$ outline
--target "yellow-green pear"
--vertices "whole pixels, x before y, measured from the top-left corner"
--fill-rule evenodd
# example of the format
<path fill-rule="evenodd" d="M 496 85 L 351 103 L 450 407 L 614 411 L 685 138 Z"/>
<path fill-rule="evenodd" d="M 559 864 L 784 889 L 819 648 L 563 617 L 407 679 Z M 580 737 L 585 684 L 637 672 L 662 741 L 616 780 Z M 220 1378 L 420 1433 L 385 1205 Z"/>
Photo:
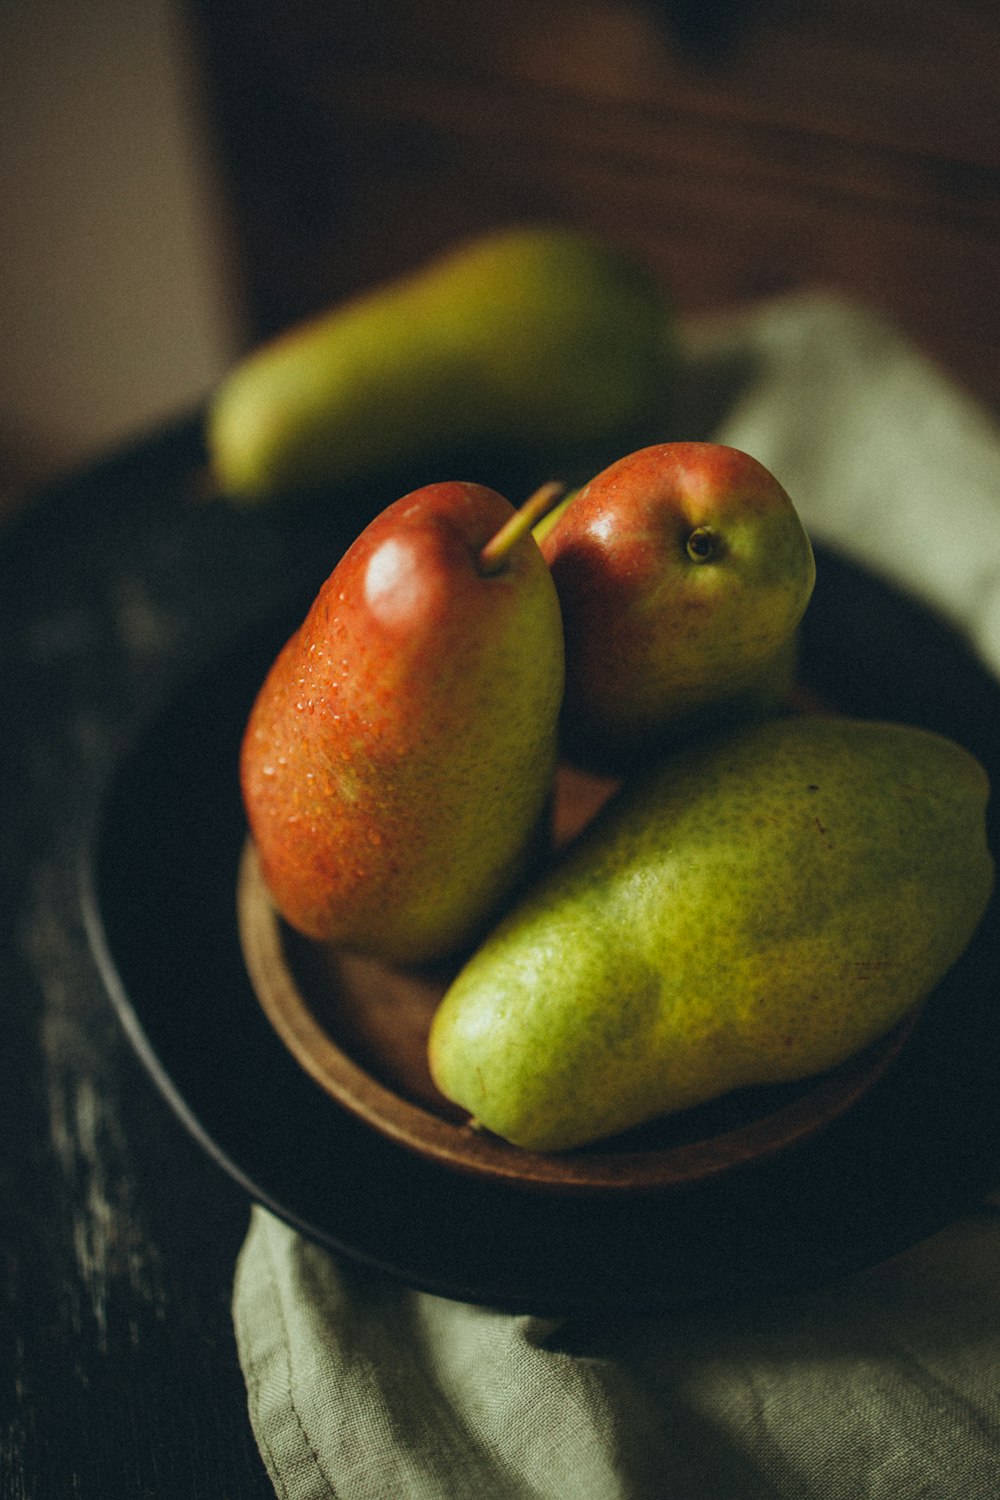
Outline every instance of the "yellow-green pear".
<path fill-rule="evenodd" d="M 995 874 L 984 831 L 988 781 L 978 761 L 952 741 L 912 726 L 803 716 L 758 722 L 693 746 L 628 783 L 552 869 L 499 924 L 454 980 L 433 1021 L 428 1053 L 437 1086 L 485 1128 L 521 1146 L 544 1151 L 576 1147 L 746 1085 L 795 1080 L 824 1072 L 874 1040 L 923 999 L 966 948 L 989 900 Z"/>
<path fill-rule="evenodd" d="M 215 487 L 232 498 L 252 501 L 287 492 L 360 482 L 426 458 L 483 447 L 545 454 L 614 440 L 660 414 L 673 356 L 672 321 L 663 291 L 651 274 L 618 248 L 577 230 L 542 226 L 504 229 L 461 244 L 411 272 L 307 320 L 252 351 L 224 379 L 209 406 L 205 435 Z"/>

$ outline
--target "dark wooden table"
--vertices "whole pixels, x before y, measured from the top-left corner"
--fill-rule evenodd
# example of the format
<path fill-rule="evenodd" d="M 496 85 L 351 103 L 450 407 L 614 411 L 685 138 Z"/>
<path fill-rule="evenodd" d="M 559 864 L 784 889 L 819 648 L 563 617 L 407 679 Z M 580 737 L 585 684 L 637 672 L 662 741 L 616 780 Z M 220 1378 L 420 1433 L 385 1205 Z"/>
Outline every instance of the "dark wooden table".
<path fill-rule="evenodd" d="M 0 1492 L 4 1500 L 156 1500 L 274 1496 L 250 1431 L 229 1311 L 233 1269 L 248 1220 L 249 1200 L 189 1136 L 150 1081 L 127 1041 L 90 956 L 81 913 L 79 867 L 106 775 L 138 725 L 184 677 L 281 593 L 304 564 L 269 526 L 191 498 L 199 453 L 197 422 L 140 445 L 32 500 L 0 536 L 0 781 L 2 785 L 0 1035 Z"/>
<path fill-rule="evenodd" d="M 332 6 L 321 0 L 250 0 L 236 8 L 219 0 L 187 0 L 232 230 L 232 266 L 239 271 L 252 336 L 418 262 L 454 239 L 510 220 L 558 218 L 605 234 L 654 265 L 686 316 L 718 311 L 804 286 L 836 288 L 895 317 L 960 381 L 1000 409 L 1000 134 L 997 130 L 1000 9 L 990 0 L 809 0 L 510 0 L 501 7 L 460 0 L 392 0 Z"/>

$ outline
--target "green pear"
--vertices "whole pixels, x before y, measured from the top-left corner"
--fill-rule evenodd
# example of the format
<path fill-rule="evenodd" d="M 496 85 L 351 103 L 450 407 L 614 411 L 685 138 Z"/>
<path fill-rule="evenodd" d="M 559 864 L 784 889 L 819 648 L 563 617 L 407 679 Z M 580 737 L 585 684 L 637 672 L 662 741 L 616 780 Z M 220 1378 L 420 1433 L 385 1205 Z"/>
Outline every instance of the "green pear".
<path fill-rule="evenodd" d="M 552 801 L 563 672 L 562 624 L 551 576 L 530 533 L 539 496 L 518 510 L 492 489 L 470 483 L 431 484 L 394 502 L 366 527 L 330 574 L 300 627 L 278 655 L 256 696 L 243 737 L 239 772 L 249 826 L 273 903 L 289 923 L 309 937 L 400 964 L 430 963 L 469 945 L 530 867 Z"/>
<path fill-rule="evenodd" d="M 776 478 L 750 455 L 728 446 L 703 441 L 655 444 L 626 455 L 595 476 L 543 523 L 536 535 L 553 572 L 564 616 L 567 672 L 562 731 L 565 754 L 580 766 L 621 771 L 691 733 L 741 715 L 771 710 L 786 698 L 795 678 L 797 627 L 811 596 L 816 575 L 812 547 L 794 505 Z"/>
<path fill-rule="evenodd" d="M 601 240 L 569 228 L 525 227 L 496 232 L 463 244 L 400 277 L 305 321 L 249 353 L 224 379 L 209 406 L 205 433 L 215 487 L 232 498 L 254 501 L 280 493 L 360 481 L 456 450 L 464 454 L 480 447 L 548 453 L 604 442 L 662 415 L 663 387 L 672 364 L 672 324 L 662 291 L 647 271 Z"/>
<path fill-rule="evenodd" d="M 976 759 L 950 740 L 909 726 L 803 716 L 763 721 L 708 738 L 628 782 L 553 868 L 505 917 L 456 977 L 434 1017 L 429 1043 L 431 1071 L 439 1089 L 487 1129 L 523 1147 L 545 1151 L 576 1147 L 744 1086 L 803 1079 L 838 1064 L 886 1031 L 928 994 L 969 943 L 993 889 L 993 865 L 985 838 L 986 774 Z"/>

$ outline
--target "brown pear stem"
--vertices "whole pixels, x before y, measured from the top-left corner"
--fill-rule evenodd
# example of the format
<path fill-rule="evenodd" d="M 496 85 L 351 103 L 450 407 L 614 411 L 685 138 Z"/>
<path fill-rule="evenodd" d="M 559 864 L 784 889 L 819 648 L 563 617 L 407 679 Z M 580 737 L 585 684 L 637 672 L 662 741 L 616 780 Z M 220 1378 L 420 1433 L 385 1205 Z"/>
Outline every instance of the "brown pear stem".
<path fill-rule="evenodd" d="M 531 531 L 534 527 L 558 502 L 566 492 L 566 485 L 558 481 L 550 481 L 539 488 L 523 503 L 481 550 L 479 556 L 479 569 L 482 574 L 491 575 L 502 571 L 510 552 L 520 539 Z"/>

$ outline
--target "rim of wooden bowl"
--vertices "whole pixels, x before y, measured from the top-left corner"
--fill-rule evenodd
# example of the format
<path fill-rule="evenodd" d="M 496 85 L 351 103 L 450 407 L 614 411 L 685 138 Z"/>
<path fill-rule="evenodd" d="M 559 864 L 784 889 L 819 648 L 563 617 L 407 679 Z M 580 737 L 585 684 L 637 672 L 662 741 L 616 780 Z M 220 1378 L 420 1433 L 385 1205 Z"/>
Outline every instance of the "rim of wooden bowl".
<path fill-rule="evenodd" d="M 244 959 L 257 999 L 277 1035 L 303 1069 L 336 1104 L 396 1144 L 441 1167 L 520 1188 L 569 1193 L 623 1193 L 674 1189 L 763 1161 L 802 1142 L 849 1110 L 887 1071 L 901 1051 L 915 1023 L 914 1011 L 890 1032 L 836 1068 L 793 1089 L 791 1097 L 776 1107 L 701 1139 L 632 1146 L 628 1136 L 584 1150 L 547 1154 L 523 1150 L 448 1114 L 449 1105 L 407 1096 L 384 1082 L 340 1045 L 318 1013 L 320 1009 L 290 957 L 290 947 L 305 942 L 286 927 L 270 900 L 253 842 L 247 837 L 239 867 L 237 899 L 239 929 Z M 323 1005 L 336 1004 L 336 993 L 323 995 Z M 393 980 L 393 970 L 384 970 L 387 988 Z"/>

